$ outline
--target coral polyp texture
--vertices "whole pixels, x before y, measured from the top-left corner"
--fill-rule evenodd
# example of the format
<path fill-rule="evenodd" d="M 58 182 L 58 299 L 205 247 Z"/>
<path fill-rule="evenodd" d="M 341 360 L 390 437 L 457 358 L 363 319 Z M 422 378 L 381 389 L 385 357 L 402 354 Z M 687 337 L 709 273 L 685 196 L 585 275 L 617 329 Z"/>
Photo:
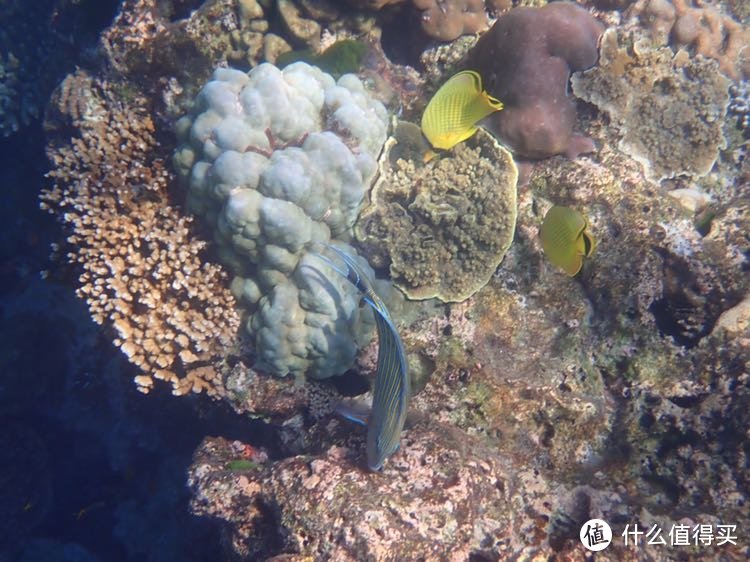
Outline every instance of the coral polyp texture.
<path fill-rule="evenodd" d="M 573 90 L 576 95 L 607 112 L 621 133 L 620 149 L 632 156 L 644 166 L 647 176 L 657 181 L 679 175 L 702 176 L 711 170 L 725 141 L 722 130 L 722 124 L 729 102 L 729 81 L 719 70 L 716 62 L 700 57 L 690 57 L 686 51 L 674 52 L 667 47 L 653 48 L 649 40 L 619 33 L 613 29 L 606 32 L 602 40 L 600 61 L 598 67 L 572 77 Z"/>
<path fill-rule="evenodd" d="M 485 30 L 488 26 L 488 22 L 484 0 L 413 0 L 415 7 L 421 11 L 420 16 L 423 30 L 432 37 L 445 41 L 451 41 L 465 34 L 472 34 Z"/>
<path fill-rule="evenodd" d="M 633 13 L 639 16 L 651 32 L 653 38 L 662 44 L 669 42 L 675 46 L 690 49 L 691 52 L 716 60 L 722 73 L 734 80 L 750 76 L 750 31 L 737 21 L 722 12 L 720 4 L 707 3 L 699 0 L 640 0 L 633 6 Z"/>
<path fill-rule="evenodd" d="M 251 313 L 246 326 L 255 343 L 259 367 L 279 375 L 293 374 L 320 378 L 342 373 L 352 366 L 356 350 L 372 336 L 372 315 L 360 309 L 358 291 L 341 277 L 322 267 L 320 260 L 311 255 L 333 239 L 346 240 L 377 168 L 376 160 L 387 135 L 387 114 L 383 105 L 371 96 L 355 75 L 344 75 L 337 81 L 320 70 L 299 61 L 282 70 L 265 63 L 247 73 L 219 68 L 197 97 L 193 111 L 176 124 L 181 144 L 173 158 L 187 191 L 188 207 L 212 225 L 221 259 L 233 272 L 232 288 Z"/>
<path fill-rule="evenodd" d="M 54 168 L 49 174 L 55 186 L 42 195 L 43 206 L 60 217 L 68 231 L 69 260 L 81 268 L 77 294 L 87 302 L 93 319 L 115 331 L 115 344 L 143 372 L 134 379 L 140 391 L 149 392 L 156 378 L 170 382 L 176 395 L 193 391 L 219 395 L 224 391 L 217 367 L 236 335 L 240 321 L 221 269 L 202 261 L 204 242 L 191 237 L 190 220 L 167 202 L 167 188 L 171 179 L 154 136 L 154 124 L 146 110 L 147 100 L 137 97 L 130 105 L 120 100 L 107 83 L 100 82 L 80 71 L 66 78 L 58 90 L 46 126 L 53 139 L 47 152 Z M 71 128 L 77 133 L 71 141 L 67 137 Z"/>
<path fill-rule="evenodd" d="M 380 266 L 390 265 L 390 272 L 395 284 L 411 298 L 422 299 L 435 297 L 445 301 L 460 301 L 466 299 L 486 284 L 501 261 L 513 238 L 516 216 L 516 185 L 518 173 L 510 152 L 500 146 L 490 134 L 480 130 L 470 141 L 458 145 L 447 155 L 421 166 L 421 152 L 411 156 L 395 149 L 405 144 L 404 138 L 383 157 L 381 174 L 372 192 L 370 205 L 362 213 L 356 227 L 356 236 Z"/>
<path fill-rule="evenodd" d="M 463 35 L 469 35 L 479 33 L 487 29 L 489 24 L 488 13 L 494 16 L 511 8 L 512 4 L 511 0 L 412 0 L 411 4 L 416 11 L 423 31 L 429 36 L 442 41 L 452 41 Z M 395 4 L 404 4 L 406 0 L 348 0 L 352 4 L 371 9 L 378 9 Z"/>
<path fill-rule="evenodd" d="M 482 36 L 470 53 L 465 67 L 479 72 L 488 93 L 502 102 L 505 108 L 486 120 L 487 127 L 522 158 L 543 158 L 557 154 L 566 154 L 572 157 L 592 149 L 593 145 L 590 140 L 573 132 L 576 110 L 574 99 L 568 95 L 568 80 L 571 73 L 589 68 L 597 62 L 597 42 L 605 27 L 582 7 L 568 2 L 556 2 L 541 8 L 515 8 L 502 15 L 489 31 Z"/>

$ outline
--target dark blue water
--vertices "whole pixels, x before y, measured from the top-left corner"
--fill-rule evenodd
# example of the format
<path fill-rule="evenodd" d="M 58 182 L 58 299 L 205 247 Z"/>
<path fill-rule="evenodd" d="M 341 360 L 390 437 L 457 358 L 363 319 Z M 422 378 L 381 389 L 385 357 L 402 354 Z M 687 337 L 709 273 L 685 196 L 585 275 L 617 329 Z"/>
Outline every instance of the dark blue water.
<path fill-rule="evenodd" d="M 0 176 L 2 180 L 2 204 L 0 208 L 0 401 L 0 561 L 204 561 L 219 559 L 219 530 L 213 523 L 190 515 L 185 477 L 193 451 L 205 435 L 218 434 L 257 443 L 259 427 L 198 395 L 177 400 L 162 388 L 144 396 L 136 391 L 132 379 L 136 373 L 99 327 L 92 322 L 83 302 L 74 297 L 75 274 L 60 255 L 50 260 L 51 243 L 61 240 L 62 232 L 54 219 L 39 210 L 38 200 L 49 167 L 44 150 L 45 142 L 41 116 L 8 137 L 0 138 Z M 43 0 L 34 8 L 48 17 L 38 19 L 38 32 L 42 37 L 53 27 L 64 45 L 64 64 L 54 57 L 55 68 L 34 67 L 33 74 L 48 77 L 41 95 L 47 98 L 58 79 L 93 58 L 98 35 L 110 22 L 119 3 L 113 0 L 92 2 L 73 13 L 61 9 L 70 3 Z M 6 30 L 23 23 L 7 19 L 1 23 Z M 45 65 L 40 58 L 27 64 Z"/>

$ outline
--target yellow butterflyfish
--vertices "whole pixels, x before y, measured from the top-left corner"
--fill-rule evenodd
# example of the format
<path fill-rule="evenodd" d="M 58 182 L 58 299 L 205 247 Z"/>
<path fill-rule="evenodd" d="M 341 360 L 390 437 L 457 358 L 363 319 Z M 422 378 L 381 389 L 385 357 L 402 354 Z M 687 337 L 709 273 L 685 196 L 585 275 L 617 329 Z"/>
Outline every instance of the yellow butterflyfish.
<path fill-rule="evenodd" d="M 543 249 L 548 259 L 555 265 L 561 268 L 571 277 L 576 275 L 581 269 L 584 257 L 590 257 L 596 246 L 594 239 L 586 230 L 587 223 L 584 217 L 576 210 L 561 206 L 553 206 L 546 214 L 539 233 Z"/>
<path fill-rule="evenodd" d="M 452 77 L 440 87 L 429 102 L 422 116 L 421 127 L 423 133 L 434 148 L 446 150 L 471 137 L 477 130 L 476 124 L 482 119 L 494 112 L 502 109 L 503 104 L 483 90 L 480 75 L 474 71 L 468 70 L 460 72 Z"/>

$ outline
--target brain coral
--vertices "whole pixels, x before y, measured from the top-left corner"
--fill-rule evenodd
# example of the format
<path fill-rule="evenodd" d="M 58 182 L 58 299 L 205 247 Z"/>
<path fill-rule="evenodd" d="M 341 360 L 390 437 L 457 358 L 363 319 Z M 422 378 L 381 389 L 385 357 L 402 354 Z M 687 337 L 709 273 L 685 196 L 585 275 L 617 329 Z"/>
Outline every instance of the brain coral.
<path fill-rule="evenodd" d="M 189 207 L 213 226 L 220 256 L 234 273 L 233 288 L 251 314 L 246 326 L 255 341 L 259 367 L 279 375 L 304 373 L 317 378 L 340 374 L 352 366 L 355 352 L 373 331 L 370 313 L 359 309 L 359 296 L 353 286 L 309 255 L 316 243 L 347 237 L 376 169 L 376 159 L 386 138 L 387 116 L 384 106 L 368 94 L 357 77 L 345 74 L 336 82 L 330 75 L 304 63 L 295 63 L 282 70 L 265 63 L 246 73 L 220 67 L 198 95 L 193 111 L 178 122 L 177 133 L 182 142 L 173 159 L 187 189 Z"/>
<path fill-rule="evenodd" d="M 395 283 L 410 297 L 419 299 L 436 297 L 444 301 L 463 301 L 486 284 L 501 261 L 513 238 L 516 216 L 516 185 L 518 173 L 510 153 L 499 145 L 491 135 L 481 130 L 467 142 L 458 145 L 445 157 L 434 160 L 421 168 L 418 159 L 397 158 L 394 146 L 384 163 L 380 178 L 373 189 L 371 206 L 364 210 L 355 230 L 358 240 L 383 262 L 390 260 L 390 271 Z"/>
<path fill-rule="evenodd" d="M 683 50 L 675 54 L 668 48 L 651 48 L 649 41 L 622 37 L 613 29 L 607 31 L 602 39 L 600 61 L 598 67 L 572 77 L 573 92 L 608 113 L 622 134 L 620 148 L 642 163 L 648 176 L 656 181 L 681 175 L 702 176 L 710 171 L 725 141 L 721 127 L 729 102 L 728 88 L 730 83 L 719 71 L 715 62 L 700 57 L 692 58 Z"/>

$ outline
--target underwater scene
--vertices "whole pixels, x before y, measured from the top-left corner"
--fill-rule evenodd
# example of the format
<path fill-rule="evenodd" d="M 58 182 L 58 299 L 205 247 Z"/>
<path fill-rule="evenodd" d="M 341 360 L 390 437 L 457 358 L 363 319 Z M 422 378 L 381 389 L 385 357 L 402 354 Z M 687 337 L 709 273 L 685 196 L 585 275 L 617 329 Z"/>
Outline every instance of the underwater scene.
<path fill-rule="evenodd" d="M 750 561 L 750 1 L 742 0 L 0 0 L 0 137 L 3 189 L 0 283 L 0 562 L 252 562 Z"/>

